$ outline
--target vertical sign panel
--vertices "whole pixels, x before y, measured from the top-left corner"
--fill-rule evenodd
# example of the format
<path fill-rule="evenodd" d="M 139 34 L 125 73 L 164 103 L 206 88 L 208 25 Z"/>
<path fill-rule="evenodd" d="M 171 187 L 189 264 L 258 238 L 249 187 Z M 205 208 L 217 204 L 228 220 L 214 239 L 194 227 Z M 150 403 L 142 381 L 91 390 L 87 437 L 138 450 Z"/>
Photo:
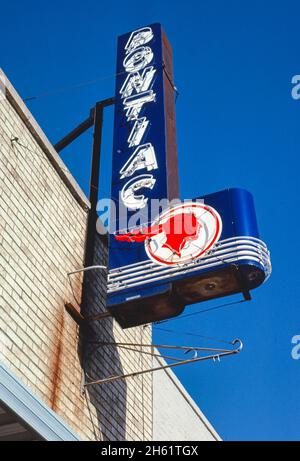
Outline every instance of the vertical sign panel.
<path fill-rule="evenodd" d="M 116 89 L 111 197 L 114 203 L 112 208 L 110 224 L 111 229 L 110 236 L 109 269 L 122 271 L 133 265 L 142 265 L 149 261 L 145 248 L 144 242 L 136 243 L 117 241 L 115 235 L 134 228 L 148 226 L 153 218 L 153 208 L 149 205 L 164 199 L 172 200 L 178 197 L 177 151 L 175 123 L 175 109 L 171 47 L 160 25 L 154 24 L 123 35 L 118 38 Z M 169 282 L 146 291 L 141 288 L 134 293 L 108 297 L 108 307 L 142 297 L 167 292 L 170 288 Z M 156 211 L 160 212 L 165 208 L 163 203 Z"/>
<path fill-rule="evenodd" d="M 175 121 L 175 109 L 171 47 L 159 24 L 153 24 L 121 36 L 118 40 L 114 136 L 111 197 L 113 202 L 111 209 L 109 249 L 108 309 L 123 328 L 166 319 L 181 313 L 186 305 L 242 292 L 246 300 L 250 298 L 248 291 L 260 285 L 271 273 L 270 257 L 265 244 L 259 239 L 252 195 L 243 189 L 229 189 L 182 202 L 178 198 L 177 151 Z"/>

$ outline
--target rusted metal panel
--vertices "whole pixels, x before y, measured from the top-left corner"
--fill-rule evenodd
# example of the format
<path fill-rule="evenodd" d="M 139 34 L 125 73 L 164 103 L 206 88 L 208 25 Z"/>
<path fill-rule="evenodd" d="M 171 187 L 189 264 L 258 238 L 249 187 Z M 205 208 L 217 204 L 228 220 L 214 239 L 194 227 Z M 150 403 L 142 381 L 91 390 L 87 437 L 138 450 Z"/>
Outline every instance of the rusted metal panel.
<path fill-rule="evenodd" d="M 168 190 L 168 199 L 171 200 L 179 198 L 178 160 L 177 146 L 176 125 L 175 105 L 174 88 L 173 64 L 172 49 L 170 44 L 164 31 L 162 31 L 162 41 L 163 63 L 164 74 L 163 78 L 164 84 L 164 95 L 165 103 L 164 107 L 165 113 L 166 147 L 167 172 Z"/>

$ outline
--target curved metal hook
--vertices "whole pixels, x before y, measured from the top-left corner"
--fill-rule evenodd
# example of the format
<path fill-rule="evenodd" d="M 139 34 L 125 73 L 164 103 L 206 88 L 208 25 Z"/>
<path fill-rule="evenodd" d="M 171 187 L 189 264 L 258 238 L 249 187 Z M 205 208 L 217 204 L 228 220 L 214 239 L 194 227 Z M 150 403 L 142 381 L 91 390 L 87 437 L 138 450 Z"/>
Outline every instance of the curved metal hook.
<path fill-rule="evenodd" d="M 239 353 L 243 348 L 243 344 L 241 340 L 240 339 L 236 339 L 231 342 L 232 345 L 239 344 L 239 345 L 234 351 L 234 352 Z"/>
<path fill-rule="evenodd" d="M 187 350 L 183 353 L 186 354 L 187 354 L 191 352 L 194 352 L 194 359 L 198 357 L 198 354 L 196 350 L 192 348 Z"/>

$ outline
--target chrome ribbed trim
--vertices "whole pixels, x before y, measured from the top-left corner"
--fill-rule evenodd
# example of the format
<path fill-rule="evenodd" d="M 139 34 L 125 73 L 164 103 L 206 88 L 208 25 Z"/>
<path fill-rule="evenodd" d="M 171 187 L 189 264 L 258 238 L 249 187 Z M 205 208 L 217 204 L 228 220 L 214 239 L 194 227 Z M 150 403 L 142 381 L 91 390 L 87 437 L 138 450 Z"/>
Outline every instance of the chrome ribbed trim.
<path fill-rule="evenodd" d="M 137 263 L 120 267 L 109 271 L 108 282 L 108 293 L 114 293 L 126 289 L 148 284 L 180 275 L 204 269 L 216 268 L 222 265 L 235 263 L 242 260 L 250 260 L 258 263 L 263 267 L 266 274 L 266 279 L 271 275 L 271 269 L 270 254 L 265 243 L 257 238 L 245 236 L 238 236 L 219 241 L 205 256 L 194 260 L 188 263 L 171 266 L 164 266 L 156 264 L 152 260 L 147 260 Z"/>

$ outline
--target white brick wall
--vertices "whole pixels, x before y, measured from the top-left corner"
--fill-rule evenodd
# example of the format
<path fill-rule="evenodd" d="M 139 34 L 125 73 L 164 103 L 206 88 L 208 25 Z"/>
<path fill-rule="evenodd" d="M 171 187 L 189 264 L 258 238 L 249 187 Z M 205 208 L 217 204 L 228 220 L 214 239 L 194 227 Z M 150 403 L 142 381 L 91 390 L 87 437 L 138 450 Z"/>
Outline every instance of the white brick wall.
<path fill-rule="evenodd" d="M 0 97 L 0 310 L 0 337 L 1 341 L 0 358 L 27 386 L 68 422 L 83 439 L 94 440 L 152 440 L 152 375 L 148 374 L 122 381 L 89 388 L 85 396 L 80 394 L 81 372 L 80 354 L 83 333 L 63 307 L 66 300 L 75 303 L 66 274 L 83 265 L 85 236 L 88 202 L 45 136 L 8 81 L 4 77 L 7 85 L 6 97 Z M 151 358 L 110 346 L 93 349 L 88 347 L 85 363 L 89 376 L 96 379 L 116 373 L 126 373 L 151 366 Z M 88 335 L 108 342 L 151 342 L 151 327 L 122 330 L 111 318 L 94 323 Z M 105 274 L 89 275 L 89 293 L 86 311 L 87 315 L 105 310 Z M 105 263 L 107 249 L 99 237 L 96 244 L 95 263 Z M 72 278 L 75 295 L 80 301 L 82 274 Z M 18 143 L 10 141 L 15 137 L 19 139 Z"/>
<path fill-rule="evenodd" d="M 219 436 L 198 407 L 184 388 L 171 369 L 165 369 L 153 373 L 153 440 L 158 441 L 211 441 L 220 440 Z M 161 358 L 154 357 L 154 367 L 164 366 L 167 363 Z"/>

